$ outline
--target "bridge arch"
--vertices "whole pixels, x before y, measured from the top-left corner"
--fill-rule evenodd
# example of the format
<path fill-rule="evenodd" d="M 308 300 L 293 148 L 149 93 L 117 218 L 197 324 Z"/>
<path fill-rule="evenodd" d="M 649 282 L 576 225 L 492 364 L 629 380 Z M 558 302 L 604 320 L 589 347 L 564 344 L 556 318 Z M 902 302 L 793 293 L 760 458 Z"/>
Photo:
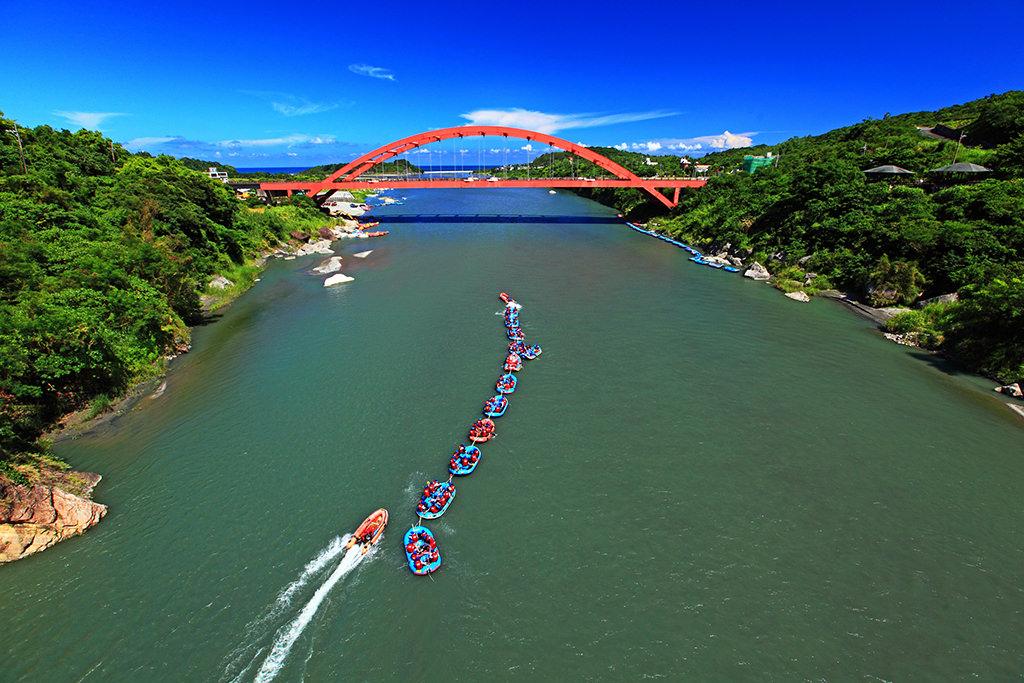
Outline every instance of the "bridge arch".
<path fill-rule="evenodd" d="M 640 189 L 644 189 L 665 205 L 671 207 L 678 201 L 678 186 L 676 190 L 676 197 L 671 200 L 652 186 L 650 179 L 646 180 L 605 156 L 595 152 L 586 147 L 558 137 L 535 131 L 504 126 L 484 126 L 469 125 L 432 130 L 412 135 L 382 146 L 363 155 L 343 166 L 320 182 L 310 184 L 306 192 L 311 196 L 323 191 L 332 189 L 332 184 L 355 181 L 375 166 L 422 146 L 456 138 L 486 137 L 513 138 L 539 143 L 560 149 L 592 163 L 614 175 L 616 178 Z"/>

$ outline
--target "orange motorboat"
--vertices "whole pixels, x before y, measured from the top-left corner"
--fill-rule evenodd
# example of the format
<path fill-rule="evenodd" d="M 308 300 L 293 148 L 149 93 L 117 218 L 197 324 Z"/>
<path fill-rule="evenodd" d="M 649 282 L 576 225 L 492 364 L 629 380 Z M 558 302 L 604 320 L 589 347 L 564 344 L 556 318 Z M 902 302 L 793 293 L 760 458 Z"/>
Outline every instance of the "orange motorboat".
<path fill-rule="evenodd" d="M 382 508 L 375 511 L 362 522 L 352 535 L 347 544 L 346 548 L 351 548 L 356 545 L 361 545 L 363 554 L 369 551 L 369 549 L 379 541 L 388 522 L 388 511 Z"/>

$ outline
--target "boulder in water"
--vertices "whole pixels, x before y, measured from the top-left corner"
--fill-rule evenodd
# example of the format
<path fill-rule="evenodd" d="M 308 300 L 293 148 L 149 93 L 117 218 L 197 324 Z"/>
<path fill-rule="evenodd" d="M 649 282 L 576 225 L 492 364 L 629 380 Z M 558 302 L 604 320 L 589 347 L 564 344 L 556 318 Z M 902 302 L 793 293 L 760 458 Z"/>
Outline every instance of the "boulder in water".
<path fill-rule="evenodd" d="M 333 256 L 320 263 L 317 267 L 313 268 L 313 272 L 320 274 L 328 274 L 340 271 L 341 265 L 342 257 L 338 256 Z"/>
<path fill-rule="evenodd" d="M 794 292 L 790 292 L 785 294 L 785 296 L 793 300 L 806 303 L 810 301 L 810 297 L 803 291 L 796 291 Z"/>
<path fill-rule="evenodd" d="M 373 250 L 368 250 L 366 251 L 365 251 L 353 254 L 353 257 L 360 258 L 365 258 L 370 254 L 371 254 Z"/>
<path fill-rule="evenodd" d="M 750 266 L 743 274 L 745 277 L 760 281 L 768 281 L 771 277 L 770 272 L 762 265 L 758 262 L 754 261 Z"/>
<path fill-rule="evenodd" d="M 340 273 L 336 273 L 338 274 L 332 275 L 325 280 L 323 284 L 324 287 L 329 287 L 334 285 L 352 281 L 354 281 L 354 278 Z"/>

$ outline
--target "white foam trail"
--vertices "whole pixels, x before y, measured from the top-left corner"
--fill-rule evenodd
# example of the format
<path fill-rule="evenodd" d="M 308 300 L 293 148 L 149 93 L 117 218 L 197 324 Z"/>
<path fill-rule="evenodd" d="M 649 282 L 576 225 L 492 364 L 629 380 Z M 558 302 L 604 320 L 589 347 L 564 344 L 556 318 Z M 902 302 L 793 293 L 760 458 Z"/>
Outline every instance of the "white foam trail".
<path fill-rule="evenodd" d="M 295 593 L 301 589 L 318 573 L 343 552 L 351 534 L 342 536 L 336 536 L 307 563 L 298 577 L 289 583 L 278 595 L 274 603 L 258 617 L 246 625 L 243 641 L 225 657 L 226 664 L 224 672 L 226 677 L 251 650 L 256 633 L 268 622 L 276 617 L 289 606 Z M 263 650 L 261 649 L 251 656 L 249 663 L 232 679 L 233 683 L 238 683 Z"/>
<path fill-rule="evenodd" d="M 294 620 L 278 632 L 270 653 L 264 661 L 255 677 L 256 683 L 264 683 L 273 679 L 280 671 L 291 649 L 305 628 L 314 617 L 324 599 L 339 580 L 356 568 L 364 557 L 361 547 L 355 546 L 345 554 L 338 566 L 320 587 Z"/>
<path fill-rule="evenodd" d="M 344 536 L 337 536 L 316 556 L 307 563 L 299 577 L 293 581 L 278 595 L 276 604 L 285 606 L 290 603 L 292 596 L 307 583 L 309 579 L 321 570 L 332 560 L 342 552 L 351 535 L 346 533 Z"/>

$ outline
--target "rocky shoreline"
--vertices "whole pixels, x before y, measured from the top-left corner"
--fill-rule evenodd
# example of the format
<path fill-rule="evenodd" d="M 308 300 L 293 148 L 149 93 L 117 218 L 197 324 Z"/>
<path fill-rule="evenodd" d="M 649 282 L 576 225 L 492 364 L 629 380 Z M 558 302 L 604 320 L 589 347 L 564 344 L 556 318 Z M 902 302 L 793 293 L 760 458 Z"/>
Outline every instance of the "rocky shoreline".
<path fill-rule="evenodd" d="M 107 506 L 92 501 L 87 498 L 101 478 L 97 473 L 71 472 L 61 474 L 66 488 L 76 488 L 82 495 L 73 494 L 54 484 L 30 486 L 0 483 L 0 563 L 11 562 L 39 552 L 69 538 L 79 535 L 99 522 L 107 513 Z"/>

